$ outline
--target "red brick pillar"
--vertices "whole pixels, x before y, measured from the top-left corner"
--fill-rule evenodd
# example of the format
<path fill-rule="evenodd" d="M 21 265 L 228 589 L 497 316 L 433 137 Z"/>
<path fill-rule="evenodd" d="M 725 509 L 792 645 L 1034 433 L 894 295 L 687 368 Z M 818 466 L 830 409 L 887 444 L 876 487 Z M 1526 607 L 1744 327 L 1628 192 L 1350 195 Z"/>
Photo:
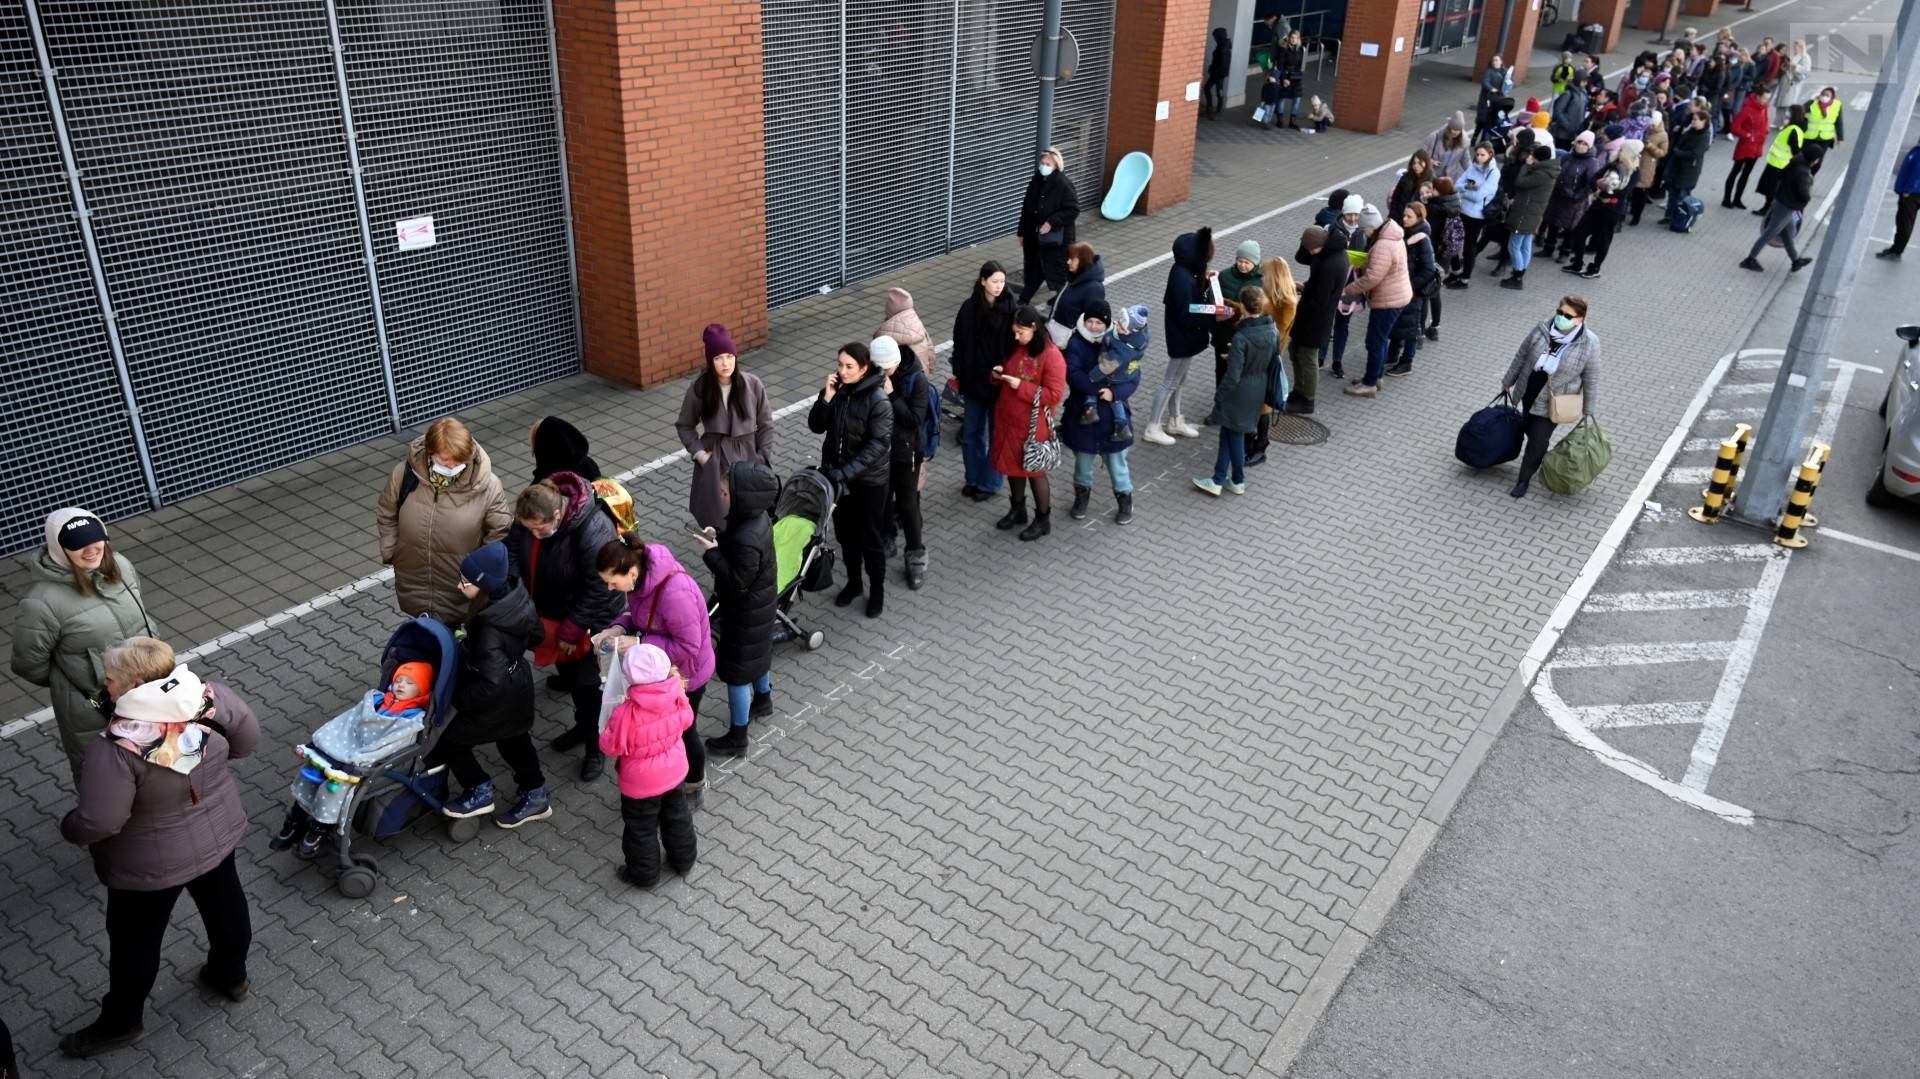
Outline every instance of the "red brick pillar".
<path fill-rule="evenodd" d="M 1517 99 L 1524 104 L 1526 96 L 1518 87 L 1527 78 L 1538 24 L 1538 11 L 1534 4 L 1537 0 L 1514 0 L 1514 26 L 1505 28 L 1500 25 L 1505 12 L 1505 0 L 1486 0 L 1474 74 L 1476 80 L 1485 70 L 1494 54 L 1501 55 L 1514 73 Z"/>
<path fill-rule="evenodd" d="M 1332 105 L 1338 127 L 1375 134 L 1399 126 L 1404 107 L 1421 0 L 1371 0 L 1349 5 L 1341 39 L 1337 78 Z"/>
<path fill-rule="evenodd" d="M 1128 152 L 1141 151 L 1153 158 L 1154 175 L 1137 209 L 1149 214 L 1186 201 L 1189 195 L 1199 101 L 1186 99 L 1187 86 L 1200 78 L 1210 37 L 1208 0 L 1116 0 L 1113 55 L 1124 58 L 1110 82 L 1105 170 L 1099 180 L 1111 175 L 1114 165 Z M 1079 192 L 1083 207 L 1096 208 L 1106 188 L 1102 181 L 1090 191 L 1083 185 Z M 1168 111 L 1164 119 L 1158 115 L 1162 102 Z"/>
<path fill-rule="evenodd" d="M 639 385 L 659 383 L 699 369 L 704 361 L 700 332 L 709 322 L 727 323 L 742 351 L 767 341 L 760 3 L 742 0 L 554 0 L 556 37 L 565 123 L 585 366 L 593 374 Z"/>
<path fill-rule="evenodd" d="M 1630 0 L 1584 0 L 1580 6 L 1578 20 L 1580 24 L 1598 24 L 1605 28 L 1602 43 L 1596 53 L 1612 51 L 1618 42 Z"/>
<path fill-rule="evenodd" d="M 1669 0 L 1641 0 L 1640 14 L 1635 24 L 1636 29 L 1663 32 L 1667 29 L 1666 20 L 1669 7 Z"/>
<path fill-rule="evenodd" d="M 1716 14 L 1718 0 L 1683 0 L 1681 11 L 1685 15 L 1693 17 L 1711 17 Z"/>

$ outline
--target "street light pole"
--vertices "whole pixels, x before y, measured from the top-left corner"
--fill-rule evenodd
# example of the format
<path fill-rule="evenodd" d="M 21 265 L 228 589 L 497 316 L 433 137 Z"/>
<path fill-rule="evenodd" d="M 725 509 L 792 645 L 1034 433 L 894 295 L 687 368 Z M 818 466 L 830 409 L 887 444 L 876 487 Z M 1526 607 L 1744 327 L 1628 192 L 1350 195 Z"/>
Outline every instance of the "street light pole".
<path fill-rule="evenodd" d="M 1795 467 L 1803 453 L 1809 425 L 1860 265 L 1869 247 L 1871 230 L 1895 164 L 1903 152 L 1902 137 L 1911 118 L 1916 93 L 1920 93 L 1920 3 L 1904 3 L 1872 100 L 1855 137 L 1856 155 L 1841 183 L 1834 218 L 1822 240 L 1809 283 L 1730 516 L 1746 524 L 1770 529 L 1782 505 Z"/>
<path fill-rule="evenodd" d="M 1045 0 L 1039 62 L 1039 87 L 1036 155 L 1051 145 L 1051 131 L 1056 84 L 1058 80 L 1063 0 Z"/>
<path fill-rule="evenodd" d="M 1669 44 L 1666 35 L 1673 30 L 1676 24 L 1680 7 L 1680 0 L 1670 0 L 1663 24 L 1653 43 L 1658 44 Z"/>

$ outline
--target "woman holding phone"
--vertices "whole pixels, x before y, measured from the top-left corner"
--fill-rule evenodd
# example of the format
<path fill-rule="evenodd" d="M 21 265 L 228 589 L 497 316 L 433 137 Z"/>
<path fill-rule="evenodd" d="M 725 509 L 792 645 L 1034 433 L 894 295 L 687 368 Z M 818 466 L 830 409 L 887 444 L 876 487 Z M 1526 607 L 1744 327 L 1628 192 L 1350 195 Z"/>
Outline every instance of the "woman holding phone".
<path fill-rule="evenodd" d="M 1050 484 L 1047 472 L 1026 470 L 1024 452 L 1030 428 L 1037 442 L 1052 440 L 1053 411 L 1064 399 L 1066 388 L 1066 362 L 1043 328 L 1045 319 L 1035 307 L 1021 307 L 1014 317 L 1012 352 L 991 372 L 1001 385 L 994 418 L 992 463 L 996 471 L 1010 480 L 1011 507 L 995 526 L 1005 532 L 1025 523 L 1018 537 L 1028 542 L 1050 534 Z M 1034 516 L 1029 524 L 1024 496 L 1030 482 L 1034 492 Z"/>
<path fill-rule="evenodd" d="M 835 606 L 848 607 L 865 592 L 869 596 L 865 612 L 870 619 L 882 614 L 886 571 L 885 534 L 889 508 L 893 412 L 890 400 L 891 374 L 874 363 L 868 344 L 848 343 L 839 350 L 836 368 L 809 412 L 809 429 L 822 435 L 821 470 L 839 492 L 833 512 L 833 525 L 842 544 L 849 582 L 835 597 Z M 861 573 L 864 566 L 870 587 L 863 590 Z"/>

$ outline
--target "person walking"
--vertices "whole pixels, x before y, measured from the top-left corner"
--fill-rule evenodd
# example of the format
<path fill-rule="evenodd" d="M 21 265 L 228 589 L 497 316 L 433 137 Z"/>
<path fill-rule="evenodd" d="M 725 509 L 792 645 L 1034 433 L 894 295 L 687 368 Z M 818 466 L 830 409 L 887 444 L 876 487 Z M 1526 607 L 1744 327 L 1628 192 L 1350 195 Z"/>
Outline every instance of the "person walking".
<path fill-rule="evenodd" d="M 1050 146 L 1039 155 L 1035 173 L 1029 180 L 1024 194 L 1017 232 L 1023 250 L 1023 281 L 1018 300 L 1022 305 L 1030 301 L 1043 283 L 1056 295 L 1067 281 L 1067 248 L 1076 241 L 1075 222 L 1080 209 L 1075 188 L 1067 176 L 1064 155 Z"/>
<path fill-rule="evenodd" d="M 952 331 L 952 366 L 964 409 L 960 443 L 965 476 L 962 495 L 978 503 L 996 498 L 1004 479 L 991 467 L 990 450 L 993 418 L 999 383 L 992 373 L 1011 349 L 1015 301 L 1007 289 L 1006 273 L 998 263 L 989 261 L 982 265 L 968 300 L 960 308 Z"/>
<path fill-rule="evenodd" d="M 763 382 L 755 375 L 740 369 L 731 333 L 723 324 L 709 324 L 702 333 L 706 369 L 689 384 L 674 427 L 694 466 L 688 512 L 701 527 L 719 527 L 727 516 L 725 479 L 734 463 L 749 460 L 771 465 L 775 424 Z"/>
<path fill-rule="evenodd" d="M 920 491 L 918 479 L 924 460 L 924 434 L 929 408 L 925 377 L 917 353 L 900 347 L 891 337 L 876 337 L 868 350 L 882 374 L 892 414 L 888 488 L 891 505 L 887 516 L 885 553 L 890 557 L 894 547 L 895 525 L 905 538 L 904 574 L 910 590 L 918 590 L 924 583 L 928 562 L 924 541 Z"/>
<path fill-rule="evenodd" d="M 1212 31 L 1212 49 L 1209 58 L 1202 98 L 1202 117 L 1208 119 L 1217 119 L 1224 106 L 1224 87 L 1230 74 L 1232 46 L 1228 31 L 1223 27 L 1215 27 Z"/>
<path fill-rule="evenodd" d="M 1209 349 L 1212 321 L 1229 321 L 1233 314 L 1224 308 L 1211 315 L 1191 311 L 1192 306 L 1211 303 L 1209 280 L 1215 276 L 1207 267 L 1214 255 L 1212 229 L 1204 227 L 1196 231 L 1179 235 L 1172 243 L 1172 263 L 1164 296 L 1165 334 L 1169 361 L 1154 395 L 1147 425 L 1141 436 L 1144 441 L 1164 445 L 1174 445 L 1174 436 L 1199 437 L 1200 431 L 1187 423 L 1182 412 L 1181 388 L 1193 358 Z"/>
<path fill-rule="evenodd" d="M 1460 256 L 1454 260 L 1444 284 L 1450 288 L 1468 288 L 1472 276 L 1473 265 L 1486 245 L 1494 240 L 1490 234 L 1497 228 L 1499 215 L 1505 210 L 1498 202 L 1501 174 L 1493 145 L 1483 142 L 1475 147 L 1472 162 L 1456 183 L 1463 232 Z"/>
<path fill-rule="evenodd" d="M 1212 477 L 1195 477 L 1192 484 L 1199 490 L 1216 498 L 1224 491 L 1237 495 L 1245 494 L 1245 437 L 1256 429 L 1265 398 L 1267 365 L 1278 352 L 1278 339 L 1272 318 L 1266 314 L 1264 291 L 1251 285 L 1240 292 L 1238 301 L 1247 313 L 1235 335 L 1223 377 L 1216 386 L 1214 404 L 1207 422 L 1219 426 L 1218 449 Z"/>
<path fill-rule="evenodd" d="M 994 423 L 993 466 L 1010 481 L 1010 509 L 994 526 L 1004 532 L 1025 524 L 1018 537 L 1028 542 L 1050 534 L 1050 479 L 1045 470 L 1029 470 L 1023 458 L 1030 430 L 1035 441 L 1043 442 L 1053 439 L 1053 411 L 1064 399 L 1066 387 L 1065 360 L 1044 332 L 1042 315 L 1032 307 L 1022 307 L 1014 316 L 1014 347 L 995 373 L 1002 383 Z M 1034 514 L 1029 524 L 1024 495 L 1030 483 L 1034 493 Z"/>
<path fill-rule="evenodd" d="M 1769 130 L 1769 107 L 1763 94 L 1757 90 L 1749 94 L 1730 125 L 1730 130 L 1737 140 L 1733 152 L 1734 167 L 1729 171 L 1724 187 L 1722 207 L 1747 209 L 1744 197 L 1755 163 L 1765 155 Z"/>
<path fill-rule="evenodd" d="M 627 649 L 617 658 L 629 683 L 625 697 L 613 708 L 606 728 L 598 737 L 603 752 L 615 758 L 623 821 L 621 880 L 634 887 L 648 890 L 660 883 L 663 846 L 667 868 L 680 877 L 691 871 L 697 859 L 697 835 L 685 790 L 689 771 L 684 735 L 695 724 L 695 711 L 684 690 L 685 679 L 659 647 L 642 643 Z"/>
<path fill-rule="evenodd" d="M 75 787 L 79 787 L 90 746 L 106 724 L 106 690 L 98 658 L 117 643 L 136 635 L 151 635 L 154 630 L 143 606 L 139 576 L 130 560 L 112 550 L 106 527 L 99 517 L 81 508 L 54 510 L 45 521 L 43 546 L 27 564 L 31 583 L 17 603 L 11 645 L 10 670 L 25 681 L 49 689 L 54 721 Z"/>
<path fill-rule="evenodd" d="M 1081 314 L 1090 302 L 1105 301 L 1105 268 L 1092 245 L 1077 243 L 1068 248 L 1069 279 L 1055 299 L 1046 329 L 1055 346 L 1064 349 L 1074 332 Z"/>
<path fill-rule="evenodd" d="M 696 716 L 716 667 L 707 599 L 700 586 L 664 544 L 647 544 L 638 532 L 624 532 L 616 541 L 603 546 L 596 557 L 596 570 L 609 588 L 625 597 L 625 610 L 593 639 L 597 650 L 609 647 L 617 655 L 637 644 L 650 644 L 662 650 L 683 679 L 691 706 Z M 697 802 L 704 789 L 706 754 L 699 732 L 690 725 L 683 735 L 688 766 L 684 792 Z M 761 713 L 770 712 L 770 698 Z"/>
<path fill-rule="evenodd" d="M 1294 259 L 1308 267 L 1308 278 L 1299 291 L 1299 301 L 1287 343 L 1293 377 L 1286 412 L 1300 415 L 1313 415 L 1317 393 L 1318 369 L 1324 362 L 1350 266 L 1343 241 L 1317 224 L 1304 230 Z"/>
<path fill-rule="evenodd" d="M 205 682 L 182 664 L 163 640 L 133 635 L 106 648 L 102 663 L 113 714 L 103 733 L 88 740 L 76 807 L 61 820 L 60 833 L 69 842 L 90 847 L 96 875 L 107 890 L 106 917 L 109 987 L 95 1021 L 60 1038 L 59 1047 L 68 1058 L 87 1058 L 135 1043 L 143 1036 L 145 1005 L 159 971 L 170 915 L 182 891 L 190 894 L 201 916 L 208 945 L 207 959 L 194 978 L 201 987 L 232 1003 L 247 999 L 251 924 L 248 902 L 235 865 L 235 852 L 249 824 L 230 760 L 249 756 L 259 743 L 259 724 L 248 704 L 226 685 Z"/>
<path fill-rule="evenodd" d="M 1398 220 L 1383 220 L 1377 209 L 1368 206 L 1362 216 L 1362 225 L 1370 236 L 1365 268 L 1360 277 L 1342 291 L 1345 296 L 1364 297 L 1368 308 L 1366 343 L 1367 360 L 1364 376 L 1345 387 L 1345 394 L 1362 397 L 1375 397 L 1387 366 L 1388 354 L 1394 328 L 1415 296 L 1408 273 L 1408 255 L 1403 227 Z"/>
<path fill-rule="evenodd" d="M 773 715 L 770 675 L 772 644 L 779 595 L 777 559 L 772 545 L 772 526 L 769 513 L 777 500 L 780 483 L 771 469 L 756 462 L 739 462 L 729 471 L 730 513 L 724 529 L 715 534 L 710 531 L 694 538 L 703 549 L 703 561 L 713 578 L 719 640 L 715 650 L 714 677 L 727 687 L 729 723 L 725 736 L 704 739 L 705 752 L 734 758 L 745 754 L 750 745 L 748 734 L 751 720 Z M 849 576 L 858 581 L 858 562 L 848 565 Z"/>
<path fill-rule="evenodd" d="M 1507 245 L 1512 274 L 1501 281 L 1501 288 L 1523 290 L 1526 271 L 1531 263 L 1535 232 L 1541 225 L 1558 176 L 1559 164 L 1549 147 L 1537 145 L 1531 148 L 1529 161 L 1510 179 L 1511 195 L 1504 218 L 1510 233 Z M 1509 181 L 1503 179 L 1503 186 L 1509 186 Z"/>
<path fill-rule="evenodd" d="M 392 567 L 396 600 L 400 609 L 411 617 L 430 616 L 453 628 L 462 625 L 471 612 L 471 601 L 458 586 L 460 559 L 481 545 L 504 539 L 513 517 L 500 480 L 492 470 L 490 459 L 462 422 L 449 416 L 437 421 L 409 445 L 406 457 L 394 467 L 378 499 L 376 522 L 382 564 Z"/>
<path fill-rule="evenodd" d="M 1813 183 L 1813 168 L 1825 151 L 1821 144 L 1809 142 L 1776 182 L 1772 207 L 1759 235 L 1746 256 L 1739 264 L 1742 268 L 1754 271 L 1765 270 L 1757 257 L 1775 237 L 1779 237 L 1790 260 L 1790 272 L 1797 272 L 1813 261 L 1811 257 L 1802 257 L 1796 248 L 1795 241 L 1803 212 L 1810 203 Z"/>
<path fill-rule="evenodd" d="M 839 350 L 834 371 L 809 411 L 808 429 L 822 437 L 820 470 L 839 492 L 833 511 L 833 524 L 842 548 L 849 581 L 835 597 L 835 606 L 848 607 L 865 593 L 867 617 L 874 618 L 883 613 L 886 570 L 885 526 L 890 510 L 890 486 L 894 412 L 890 400 L 889 371 L 899 364 L 898 346 L 888 338 L 877 338 L 870 344 L 849 343 Z M 871 349 L 880 348 L 890 362 L 884 367 L 876 363 Z M 863 569 L 871 586 L 862 588 Z"/>
<path fill-rule="evenodd" d="M 555 750 L 584 749 L 579 778 L 590 783 L 604 773 L 604 761 L 596 742 L 601 691 L 599 672 L 589 639 L 621 613 L 622 598 L 607 587 L 595 568 L 598 550 L 616 538 L 616 527 L 598 502 L 588 480 L 562 470 L 522 490 L 514 505 L 515 520 L 506 539 L 512 574 L 526 585 L 543 625 L 542 646 L 535 654 L 537 663 L 554 665 L 556 685 L 572 696 L 574 725 L 551 743 Z"/>
<path fill-rule="evenodd" d="M 1673 139 L 1667 183 L 1668 195 L 1666 213 L 1659 223 L 1670 226 L 1679 220 L 1681 203 L 1690 197 L 1699 180 L 1706 155 L 1711 148 L 1712 138 L 1706 106 L 1697 104 L 1690 112 L 1687 124 Z"/>
<path fill-rule="evenodd" d="M 1766 216 L 1771 210 L 1774 192 L 1780 177 L 1793 162 L 1807 141 L 1805 106 L 1794 104 L 1789 108 L 1787 121 L 1775 135 L 1766 154 L 1766 165 L 1755 189 L 1763 199 L 1762 206 L 1751 211 L 1756 216 Z"/>
<path fill-rule="evenodd" d="M 1104 299 L 1089 306 L 1080 318 L 1078 327 L 1063 356 L 1069 397 L 1061 419 L 1062 441 L 1074 456 L 1074 497 L 1069 516 L 1078 521 L 1088 516 L 1096 460 L 1104 461 L 1116 502 L 1115 523 L 1130 523 L 1133 487 L 1126 453 L 1132 442 L 1131 424 L 1126 418 L 1126 403 L 1141 381 L 1142 357 L 1146 346 L 1148 310 L 1144 305 L 1114 313 Z"/>
<path fill-rule="evenodd" d="M 1525 449 L 1521 459 L 1519 475 L 1509 495 L 1523 498 L 1549 447 L 1556 427 L 1554 399 L 1577 395 L 1582 419 L 1596 415 L 1600 374 L 1600 343 L 1587 327 L 1588 302 L 1581 296 L 1570 295 L 1562 297 L 1552 318 L 1535 326 L 1525 337 L 1502 379 L 1501 394 L 1508 397 L 1519 387 L 1525 419 Z"/>
<path fill-rule="evenodd" d="M 1914 231 L 1916 216 L 1920 214 L 1920 143 L 1916 143 L 1906 154 L 1897 170 L 1893 186 L 1897 199 L 1895 230 L 1891 245 L 1875 254 L 1882 259 L 1900 260 Z"/>
<path fill-rule="evenodd" d="M 1648 130 L 1644 138 L 1638 175 L 1631 193 L 1629 205 L 1629 226 L 1636 226 L 1640 224 L 1663 161 L 1669 151 L 1669 139 L 1665 127 L 1664 113 L 1656 110 L 1650 113 Z"/>

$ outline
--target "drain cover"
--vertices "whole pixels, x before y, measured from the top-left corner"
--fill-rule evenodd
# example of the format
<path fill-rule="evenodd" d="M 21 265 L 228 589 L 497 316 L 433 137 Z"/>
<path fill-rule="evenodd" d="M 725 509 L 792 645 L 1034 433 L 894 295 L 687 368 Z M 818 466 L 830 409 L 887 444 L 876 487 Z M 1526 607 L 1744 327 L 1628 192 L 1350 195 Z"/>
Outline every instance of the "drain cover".
<path fill-rule="evenodd" d="M 1269 435 L 1273 442 L 1294 445 L 1316 445 L 1324 443 L 1329 436 L 1329 428 L 1306 416 L 1290 414 L 1275 414 L 1270 417 Z"/>

